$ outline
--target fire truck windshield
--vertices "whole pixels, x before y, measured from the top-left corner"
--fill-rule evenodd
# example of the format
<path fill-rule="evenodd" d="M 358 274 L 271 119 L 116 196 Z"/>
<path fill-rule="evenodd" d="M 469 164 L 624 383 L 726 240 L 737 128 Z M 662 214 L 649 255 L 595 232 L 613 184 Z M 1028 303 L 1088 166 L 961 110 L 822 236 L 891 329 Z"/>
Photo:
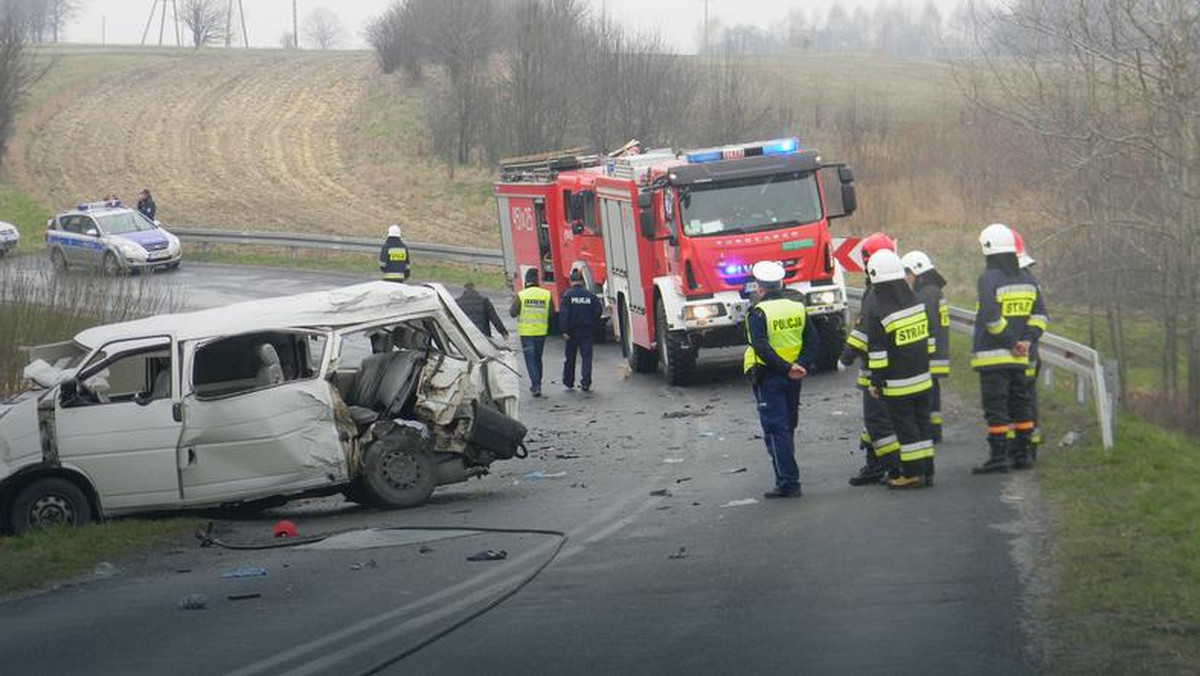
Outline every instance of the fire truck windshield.
<path fill-rule="evenodd" d="M 776 229 L 819 221 L 822 217 L 822 209 L 815 175 L 812 171 L 756 177 L 687 186 L 679 190 L 684 235 L 692 237 Z"/>

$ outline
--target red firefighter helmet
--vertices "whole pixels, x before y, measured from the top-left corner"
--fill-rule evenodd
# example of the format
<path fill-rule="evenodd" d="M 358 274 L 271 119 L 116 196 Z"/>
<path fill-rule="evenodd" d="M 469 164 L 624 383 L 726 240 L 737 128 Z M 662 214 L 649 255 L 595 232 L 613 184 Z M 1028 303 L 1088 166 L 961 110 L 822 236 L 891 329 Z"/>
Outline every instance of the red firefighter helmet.
<path fill-rule="evenodd" d="M 1023 269 L 1032 265 L 1036 262 L 1029 254 L 1025 247 L 1023 239 L 1019 232 L 1012 230 L 1019 267 Z"/>
<path fill-rule="evenodd" d="M 861 246 L 861 252 L 864 263 L 869 261 L 872 255 L 879 251 L 886 250 L 896 252 L 896 245 L 893 239 L 881 232 L 876 232 L 864 239 Z"/>

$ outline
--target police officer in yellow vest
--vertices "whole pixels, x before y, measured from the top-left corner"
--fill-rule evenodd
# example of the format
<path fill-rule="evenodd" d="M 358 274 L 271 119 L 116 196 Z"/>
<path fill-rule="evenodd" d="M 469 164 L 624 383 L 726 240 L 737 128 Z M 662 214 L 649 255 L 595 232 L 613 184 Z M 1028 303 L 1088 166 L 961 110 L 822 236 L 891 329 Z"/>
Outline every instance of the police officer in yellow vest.
<path fill-rule="evenodd" d="M 750 377 L 767 450 L 771 458 L 775 475 L 775 489 L 764 493 L 765 498 L 801 497 L 801 487 L 795 455 L 794 435 L 798 422 L 798 410 L 802 379 L 814 370 L 813 356 L 818 353 L 817 334 L 812 324 L 806 321 L 806 308 L 802 303 L 783 297 L 784 268 L 778 262 L 764 261 L 754 265 L 752 270 L 757 286 L 758 301 L 751 309 L 746 321 L 749 346 L 746 350 L 743 364 L 744 370 Z"/>
<path fill-rule="evenodd" d="M 384 280 L 389 281 L 402 282 L 407 280 L 410 275 L 410 260 L 409 251 L 402 239 L 402 232 L 399 225 L 390 225 L 387 236 L 381 248 L 379 256 L 379 266 Z"/>
<path fill-rule="evenodd" d="M 529 269 L 525 276 L 525 288 L 518 293 L 510 308 L 510 316 L 517 318 L 518 330 L 528 374 L 531 382 L 531 391 L 534 397 L 541 397 L 542 363 L 545 340 L 550 327 L 552 296 L 550 291 L 539 286 L 537 269 Z"/>

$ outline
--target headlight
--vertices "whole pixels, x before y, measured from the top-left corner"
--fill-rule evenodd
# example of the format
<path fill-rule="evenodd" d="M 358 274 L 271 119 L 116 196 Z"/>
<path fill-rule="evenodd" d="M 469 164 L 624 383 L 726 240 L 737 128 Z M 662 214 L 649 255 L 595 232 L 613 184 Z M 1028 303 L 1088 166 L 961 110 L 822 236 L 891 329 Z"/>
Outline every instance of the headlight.
<path fill-rule="evenodd" d="M 820 306 L 836 304 L 839 300 L 840 295 L 838 291 L 834 290 L 822 291 L 811 292 L 807 294 L 807 304 L 810 306 Z"/>
<path fill-rule="evenodd" d="M 145 250 L 138 244 L 129 240 L 118 238 L 112 240 L 113 246 L 124 256 L 128 258 L 145 258 L 147 254 Z"/>
<path fill-rule="evenodd" d="M 169 233 L 165 233 L 167 237 L 168 243 L 168 251 L 174 254 L 180 251 L 181 246 L 179 238 Z"/>
<path fill-rule="evenodd" d="M 708 319 L 725 315 L 726 311 L 724 305 L 720 303 L 710 303 L 699 305 L 689 305 L 684 307 L 684 316 L 685 320 L 695 320 Z"/>

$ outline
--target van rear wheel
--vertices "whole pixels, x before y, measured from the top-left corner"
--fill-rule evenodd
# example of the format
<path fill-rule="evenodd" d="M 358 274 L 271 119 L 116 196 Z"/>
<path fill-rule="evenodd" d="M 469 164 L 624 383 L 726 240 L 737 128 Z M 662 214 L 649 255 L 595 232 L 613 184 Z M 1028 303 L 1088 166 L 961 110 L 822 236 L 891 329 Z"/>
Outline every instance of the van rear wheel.
<path fill-rule="evenodd" d="M 371 505 L 384 509 L 413 507 L 425 503 L 436 487 L 437 483 L 436 467 L 429 448 L 430 444 L 419 431 L 411 427 L 397 426 L 393 431 L 370 445 L 365 452 L 363 472 L 361 479 L 361 496 Z"/>
<path fill-rule="evenodd" d="M 60 526 L 80 526 L 91 522 L 94 518 L 91 505 L 83 491 L 71 481 L 56 476 L 35 480 L 19 492 L 13 502 L 10 517 L 10 523 L 13 530 L 18 535 L 31 531 Z"/>

